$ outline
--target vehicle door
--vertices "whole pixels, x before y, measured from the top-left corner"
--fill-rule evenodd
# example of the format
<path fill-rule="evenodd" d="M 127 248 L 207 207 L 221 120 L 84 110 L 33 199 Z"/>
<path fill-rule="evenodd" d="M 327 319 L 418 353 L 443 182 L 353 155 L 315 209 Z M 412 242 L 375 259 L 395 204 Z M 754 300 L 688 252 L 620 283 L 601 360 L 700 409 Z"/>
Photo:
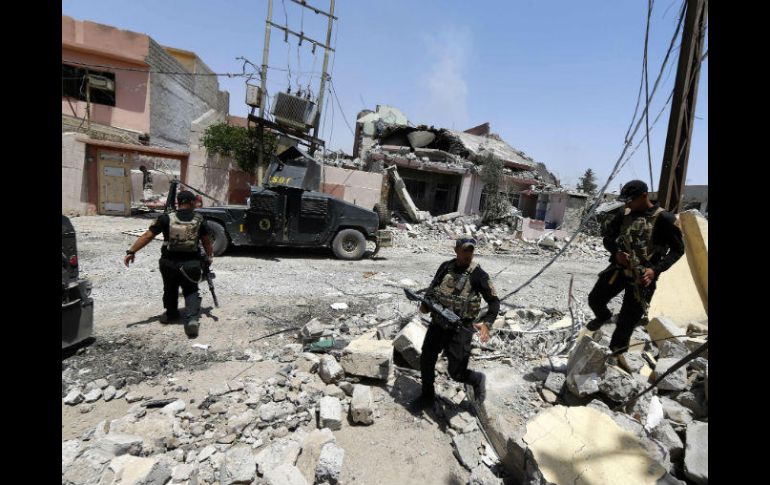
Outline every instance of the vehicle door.
<path fill-rule="evenodd" d="M 268 245 L 284 241 L 286 200 L 285 194 L 268 190 L 252 193 L 250 200 L 250 205 L 247 211 L 245 224 L 252 244 L 259 245 Z"/>

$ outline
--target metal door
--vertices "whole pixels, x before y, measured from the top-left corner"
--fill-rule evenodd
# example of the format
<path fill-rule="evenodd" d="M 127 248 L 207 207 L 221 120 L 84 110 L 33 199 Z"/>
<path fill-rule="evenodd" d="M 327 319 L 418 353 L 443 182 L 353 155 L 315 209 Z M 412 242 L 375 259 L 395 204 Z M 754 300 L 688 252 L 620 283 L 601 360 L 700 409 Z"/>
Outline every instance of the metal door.
<path fill-rule="evenodd" d="M 98 200 L 98 214 L 129 216 L 131 209 L 131 192 L 132 188 L 130 172 L 130 154 L 105 150 L 98 150 L 98 166 L 97 164 L 99 189 Z"/>

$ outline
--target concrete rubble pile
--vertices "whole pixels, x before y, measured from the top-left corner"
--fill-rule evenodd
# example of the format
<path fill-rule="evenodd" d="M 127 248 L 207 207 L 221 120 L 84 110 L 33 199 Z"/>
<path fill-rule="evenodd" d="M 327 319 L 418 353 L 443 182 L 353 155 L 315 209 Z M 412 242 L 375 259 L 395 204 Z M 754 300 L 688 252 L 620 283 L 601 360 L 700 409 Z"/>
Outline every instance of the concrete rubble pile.
<path fill-rule="evenodd" d="M 523 238 L 516 221 L 519 215 L 513 214 L 510 220 L 487 224 L 482 223 L 479 216 L 465 216 L 458 213 L 452 213 L 433 217 L 420 223 L 407 222 L 397 216 L 392 219 L 394 246 L 407 248 L 416 253 L 433 251 L 439 248 L 445 250 L 451 246 L 450 242 L 458 237 L 470 234 L 479 242 L 475 253 L 484 255 L 495 254 L 520 254 L 543 255 L 550 254 L 563 248 L 571 236 L 559 237 L 552 231 L 544 231 L 537 239 L 528 240 Z M 582 234 L 566 249 L 564 257 L 600 259 L 606 258 L 606 252 L 599 237 Z"/>
<path fill-rule="evenodd" d="M 247 352 L 250 361 L 273 361 L 282 367 L 272 376 L 263 380 L 252 376 L 214 383 L 201 403 L 172 397 L 178 386 L 174 377 L 154 376 L 161 383 L 166 380 L 161 400 L 130 389 L 124 382 L 117 390 L 108 379 L 97 379 L 68 389 L 63 404 L 90 411 L 96 402 L 124 399 L 131 405 L 127 413 L 118 419 L 105 420 L 78 438 L 62 442 L 62 484 L 147 484 L 225 485 L 246 483 L 288 484 L 339 483 L 346 451 L 337 445 L 334 433 L 346 426 L 370 426 L 381 417 L 377 404 L 382 398 L 381 386 L 395 386 L 396 362 L 404 369 L 419 369 L 419 357 L 427 326 L 417 317 L 412 317 L 414 304 L 407 309 L 388 303 L 379 305 L 377 314 L 362 316 L 371 328 L 347 323 L 345 332 L 340 331 L 345 315 L 336 320 L 313 318 L 296 333 L 297 341 L 261 353 Z M 499 484 L 499 461 L 490 444 L 486 442 L 468 408 L 464 389 L 447 379 L 445 368 L 437 380 L 440 394 L 448 404 L 446 416 L 458 461 L 472 473 L 470 483 Z M 338 338 L 343 344 L 317 354 L 306 351 L 311 344 L 327 337 Z"/>
<path fill-rule="evenodd" d="M 636 399 L 653 381 L 704 341 L 707 325 L 692 324 L 687 327 L 687 337 L 681 337 L 685 330 L 666 318 L 655 318 L 645 327 L 637 327 L 632 336 L 630 349 L 617 358 L 612 356 L 608 346 L 615 324 L 608 323 L 594 333 L 583 329 L 566 362 L 553 357 L 533 373 L 538 379 L 537 388 L 546 408 L 527 423 L 522 446 L 528 457 L 526 473 L 531 484 L 572 483 L 580 472 L 588 483 L 592 477 L 602 477 L 603 483 L 611 476 L 623 477 L 622 483 L 708 483 L 708 355 L 701 355 L 668 376 L 649 392 Z M 622 459 L 606 460 L 603 455 L 612 454 L 612 439 L 625 443 L 623 447 L 629 454 Z M 566 465 L 558 457 L 569 453 L 572 460 L 584 460 L 591 465 L 583 470 Z M 636 478 L 624 475 L 635 464 L 645 464 L 650 476 Z M 584 435 L 564 439 L 570 429 Z M 566 434 L 559 439 L 554 438 L 563 426 Z"/>
<path fill-rule="evenodd" d="M 338 483 L 344 460 L 344 450 L 335 444 L 333 430 L 339 430 L 346 415 L 350 414 L 352 423 L 371 424 L 377 416 L 369 386 L 352 383 L 358 380 L 345 375 L 333 356 L 304 353 L 300 344 L 288 344 L 281 352 L 285 366 L 269 379 L 248 378 L 215 384 L 201 403 L 172 400 L 163 407 L 155 408 L 152 401 L 140 396 L 125 416 L 114 420 L 104 421 L 78 439 L 62 443 L 62 482 L 66 484 L 209 484 L 264 483 L 285 484 Z M 71 389 L 64 400 L 65 404 L 76 406 L 88 405 L 87 401 L 110 387 L 99 379 L 84 389 Z"/>

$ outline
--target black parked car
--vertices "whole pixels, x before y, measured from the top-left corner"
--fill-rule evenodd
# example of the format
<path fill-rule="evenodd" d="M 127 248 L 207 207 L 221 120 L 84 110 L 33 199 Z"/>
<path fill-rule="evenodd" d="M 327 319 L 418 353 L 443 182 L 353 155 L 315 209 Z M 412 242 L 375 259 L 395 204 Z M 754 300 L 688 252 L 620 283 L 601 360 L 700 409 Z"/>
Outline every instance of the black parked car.
<path fill-rule="evenodd" d="M 93 300 L 90 296 L 91 290 L 91 285 L 89 281 L 79 278 L 78 261 L 75 230 L 67 216 L 62 215 L 62 349 L 75 345 L 91 337 L 93 333 Z"/>

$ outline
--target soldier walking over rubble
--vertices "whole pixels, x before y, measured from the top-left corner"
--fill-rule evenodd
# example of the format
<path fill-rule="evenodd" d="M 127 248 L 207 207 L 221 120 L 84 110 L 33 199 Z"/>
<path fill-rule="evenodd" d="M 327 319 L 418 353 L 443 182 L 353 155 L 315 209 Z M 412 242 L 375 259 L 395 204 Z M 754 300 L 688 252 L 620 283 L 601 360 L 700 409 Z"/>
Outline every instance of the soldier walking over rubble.
<path fill-rule="evenodd" d="M 412 402 L 410 407 L 416 411 L 433 406 L 435 395 L 434 385 L 435 368 L 439 353 L 443 350 L 447 358 L 449 375 L 456 381 L 473 385 L 475 399 L 480 403 L 484 401 L 485 393 L 485 377 L 483 373 L 468 369 L 473 334 L 472 323 L 479 313 L 481 297 L 488 303 L 488 309 L 483 322 L 473 325 L 480 333 L 480 342 L 486 342 L 489 338 L 489 329 L 499 312 L 500 302 L 489 276 L 477 263 L 472 261 L 476 240 L 471 237 L 462 237 L 456 240 L 455 248 L 456 258 L 445 262 L 441 265 L 426 292 L 425 298 L 438 303 L 445 308 L 450 310 L 460 317 L 459 325 L 453 326 L 437 312 L 431 310 L 431 323 L 424 339 L 420 361 L 422 385 L 422 395 Z M 421 313 L 427 313 L 429 309 L 424 302 L 420 307 Z"/>
<path fill-rule="evenodd" d="M 145 246 L 161 232 L 164 237 L 159 263 L 163 284 L 163 304 L 166 311 L 160 317 L 161 323 L 168 323 L 179 319 L 178 302 L 179 287 L 181 286 L 185 301 L 185 314 L 184 325 L 185 333 L 191 338 L 197 337 L 198 332 L 201 298 L 198 292 L 198 284 L 202 275 L 202 270 L 199 252 L 199 241 L 202 242 L 209 262 L 213 260 L 213 247 L 203 217 L 194 212 L 195 195 L 189 191 L 180 191 L 177 197 L 178 211 L 159 216 L 150 226 L 149 230 L 139 237 L 126 254 L 124 262 L 127 267 L 134 261 L 135 253 Z"/>
<path fill-rule="evenodd" d="M 632 180 L 623 186 L 618 200 L 626 204 L 626 208 L 611 220 L 604 235 L 603 244 L 610 253 L 611 265 L 600 273 L 598 280 L 588 297 L 589 304 L 596 318 L 589 322 L 585 328 L 592 331 L 597 330 L 612 317 L 612 313 L 606 306 L 612 298 L 625 291 L 616 327 L 611 339 L 610 350 L 615 351 L 628 347 L 634 327 L 645 317 L 660 274 L 672 266 L 684 253 L 684 242 L 674 215 L 649 201 L 648 186 L 642 180 Z"/>

